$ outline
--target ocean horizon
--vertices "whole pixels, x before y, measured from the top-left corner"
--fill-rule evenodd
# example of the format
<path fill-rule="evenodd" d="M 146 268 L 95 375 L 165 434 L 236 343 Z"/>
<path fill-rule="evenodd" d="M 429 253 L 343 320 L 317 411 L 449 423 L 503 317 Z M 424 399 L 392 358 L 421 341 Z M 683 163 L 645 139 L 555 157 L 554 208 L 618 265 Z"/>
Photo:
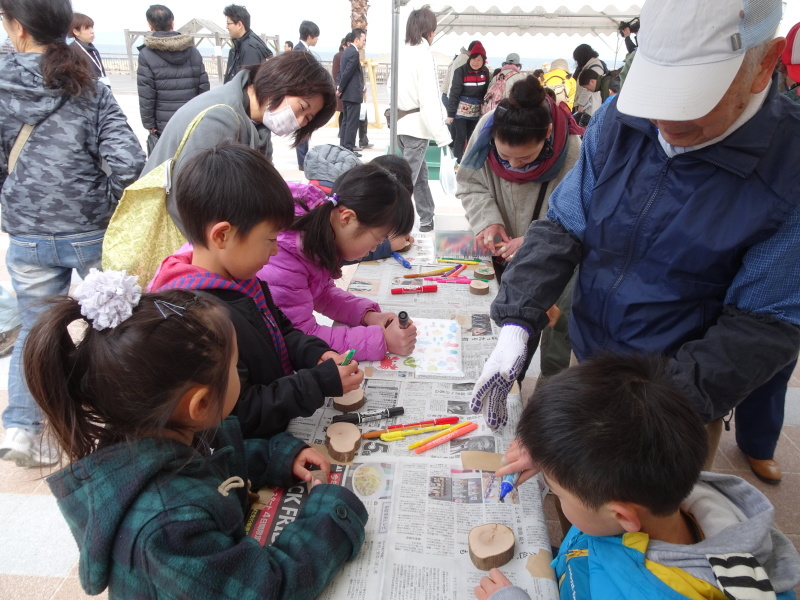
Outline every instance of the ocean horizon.
<path fill-rule="evenodd" d="M 523 56 L 519 52 L 523 70 L 533 70 L 541 68 L 542 64 L 549 63 L 558 58 L 563 58 L 571 62 L 570 56 L 557 56 L 549 58 Z M 125 45 L 103 44 L 95 44 L 98 50 L 103 56 L 107 55 L 116 57 L 127 56 L 127 51 Z M 508 55 L 494 56 L 489 55 L 488 62 L 492 69 L 500 67 Z M 330 51 L 319 51 L 313 50 L 314 54 L 318 56 L 321 61 L 332 61 L 335 53 Z M 621 66 L 625 56 L 617 58 L 617 67 L 614 66 L 614 58 L 600 57 L 607 63 L 609 70 Z M 213 58 L 213 48 L 209 46 L 202 46 L 197 48 L 205 59 Z M 389 53 L 372 53 L 366 52 L 367 58 L 378 58 Z M 223 57 L 227 56 L 228 48 L 223 48 Z M 134 58 L 137 54 L 138 44 L 134 49 Z"/>

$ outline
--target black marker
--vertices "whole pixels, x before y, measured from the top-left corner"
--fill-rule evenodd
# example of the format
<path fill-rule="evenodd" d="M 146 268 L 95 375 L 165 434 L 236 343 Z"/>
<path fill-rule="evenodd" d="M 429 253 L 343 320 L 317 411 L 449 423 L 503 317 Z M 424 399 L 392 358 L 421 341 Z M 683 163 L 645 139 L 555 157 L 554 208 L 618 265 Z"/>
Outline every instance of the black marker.
<path fill-rule="evenodd" d="M 370 421 L 393 418 L 404 414 L 404 407 L 392 407 L 380 411 L 369 413 L 358 413 L 356 412 L 337 415 L 332 418 L 332 423 L 343 422 L 359 424 Z"/>
<path fill-rule="evenodd" d="M 408 327 L 408 323 L 409 319 L 408 314 L 406 311 L 400 311 L 398 314 L 399 327 L 402 329 L 406 329 Z"/>

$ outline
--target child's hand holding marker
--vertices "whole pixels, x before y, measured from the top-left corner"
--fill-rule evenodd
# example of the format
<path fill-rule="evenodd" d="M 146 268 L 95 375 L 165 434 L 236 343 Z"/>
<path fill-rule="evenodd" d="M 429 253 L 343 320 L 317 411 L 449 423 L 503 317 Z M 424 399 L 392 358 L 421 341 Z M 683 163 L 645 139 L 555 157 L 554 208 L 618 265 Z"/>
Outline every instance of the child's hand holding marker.
<path fill-rule="evenodd" d="M 406 328 L 401 327 L 401 319 L 394 319 L 384 330 L 384 335 L 388 351 L 403 356 L 410 355 L 413 351 L 416 343 L 417 335 L 417 328 L 409 318 Z"/>
<path fill-rule="evenodd" d="M 400 321 L 395 313 L 381 313 L 370 311 L 365 314 L 362 321 L 364 325 L 379 325 L 383 327 L 384 338 L 389 352 L 403 356 L 410 355 L 416 345 L 417 329 L 409 319 L 407 328 L 400 328 Z"/>
<path fill-rule="evenodd" d="M 532 460 L 522 445 L 515 439 L 510 445 L 503 459 L 501 468 L 495 472 L 495 476 L 502 477 L 519 473 L 519 477 L 516 482 L 517 487 L 538 473 L 540 469 Z"/>
<path fill-rule="evenodd" d="M 351 348 L 345 355 L 340 354 L 336 354 L 335 362 L 337 362 L 339 374 L 342 384 L 343 394 L 353 391 L 358 388 L 362 384 L 364 377 L 364 372 L 360 369 L 357 361 L 352 360 L 356 350 Z"/>

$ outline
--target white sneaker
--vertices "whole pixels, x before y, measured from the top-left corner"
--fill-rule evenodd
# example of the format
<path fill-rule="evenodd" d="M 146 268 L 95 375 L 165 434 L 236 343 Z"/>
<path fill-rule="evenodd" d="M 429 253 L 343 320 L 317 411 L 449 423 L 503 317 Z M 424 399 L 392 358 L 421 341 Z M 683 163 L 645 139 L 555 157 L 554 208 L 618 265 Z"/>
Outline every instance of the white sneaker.
<path fill-rule="evenodd" d="M 37 467 L 53 465 L 59 462 L 60 454 L 56 447 L 51 446 L 42 434 L 33 433 L 23 428 L 9 428 L 5 433 L 3 441 L 0 445 L 0 460 L 15 461 L 18 467 Z"/>

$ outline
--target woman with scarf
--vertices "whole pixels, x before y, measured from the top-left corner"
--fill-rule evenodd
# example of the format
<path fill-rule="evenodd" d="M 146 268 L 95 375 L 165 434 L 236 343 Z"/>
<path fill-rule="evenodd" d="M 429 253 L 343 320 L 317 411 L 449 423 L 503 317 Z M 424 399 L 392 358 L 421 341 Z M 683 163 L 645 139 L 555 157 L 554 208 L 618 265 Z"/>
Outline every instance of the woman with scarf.
<path fill-rule="evenodd" d="M 580 153 L 580 135 L 583 131 L 566 111 L 559 109 L 537 79 L 531 75 L 513 86 L 509 97 L 502 100 L 494 111 L 488 113 L 481 118 L 469 142 L 457 176 L 457 194 L 465 209 L 467 218 L 476 237 L 477 246 L 492 253 L 498 280 L 515 255 L 531 222 L 546 217 L 549 195 L 577 161 Z M 566 330 L 572 287 L 571 282 L 556 305 L 562 313 L 554 327 L 543 334 L 542 373 L 550 376 L 569 363 L 569 342 Z M 530 358 L 538 343 L 538 338 L 531 341 Z"/>

